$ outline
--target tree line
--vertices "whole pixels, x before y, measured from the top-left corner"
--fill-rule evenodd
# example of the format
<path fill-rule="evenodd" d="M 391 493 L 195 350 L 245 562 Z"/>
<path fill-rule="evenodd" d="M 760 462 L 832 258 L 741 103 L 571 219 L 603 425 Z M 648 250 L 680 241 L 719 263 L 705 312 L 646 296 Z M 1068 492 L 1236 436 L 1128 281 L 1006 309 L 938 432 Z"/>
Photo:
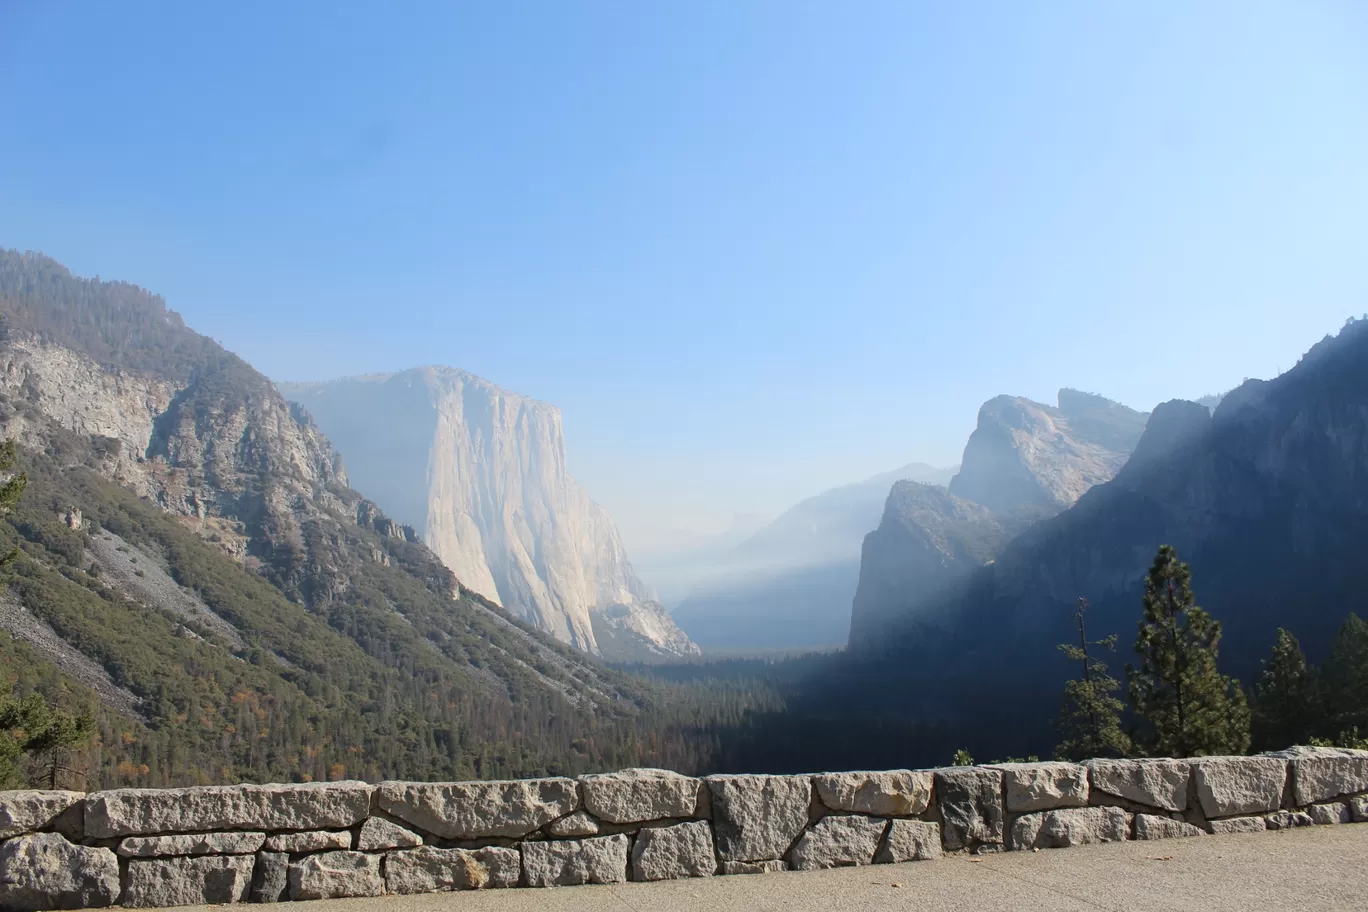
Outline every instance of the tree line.
<path fill-rule="evenodd" d="M 1058 647 L 1081 668 L 1080 675 L 1066 683 L 1058 722 L 1061 738 L 1055 750 L 1058 759 L 1079 760 L 1095 757 L 1162 756 L 1171 757 L 1234 754 L 1306 744 L 1368 748 L 1361 731 L 1368 731 L 1368 624 L 1352 613 L 1346 618 L 1322 667 L 1310 664 L 1293 634 L 1279 628 L 1270 656 L 1263 661 L 1260 677 L 1248 691 L 1236 679 L 1222 674 L 1218 667 L 1221 624 L 1195 602 L 1191 571 L 1170 545 L 1161 546 L 1145 579 L 1141 614 L 1134 648 L 1139 661 L 1125 665 L 1127 705 L 1120 697 L 1121 685 L 1098 656 L 1116 649 L 1116 635 L 1090 642 L 1086 628 L 1087 600 L 1079 598 L 1075 614 L 1080 641 Z"/>

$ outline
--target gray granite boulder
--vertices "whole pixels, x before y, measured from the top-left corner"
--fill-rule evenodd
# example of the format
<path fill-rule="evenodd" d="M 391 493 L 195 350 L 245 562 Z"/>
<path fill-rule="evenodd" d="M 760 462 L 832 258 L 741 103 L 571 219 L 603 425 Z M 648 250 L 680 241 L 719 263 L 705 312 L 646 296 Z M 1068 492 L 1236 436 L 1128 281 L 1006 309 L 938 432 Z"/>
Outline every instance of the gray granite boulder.
<path fill-rule="evenodd" d="M 1368 823 L 1368 796 L 1353 797 L 1348 801 L 1352 821 L 1358 823 Z"/>
<path fill-rule="evenodd" d="M 555 841 L 528 841 L 520 844 L 524 881 L 528 887 L 547 887 L 586 884 L 610 884 L 626 882 L 630 839 L 625 833 L 579 840 Z"/>
<path fill-rule="evenodd" d="M 348 830 L 316 830 L 300 832 L 282 833 L 268 836 L 263 846 L 267 851 L 295 854 L 336 850 L 348 850 L 352 848 L 352 833 Z"/>
<path fill-rule="evenodd" d="M 1297 746 L 1288 750 L 1270 753 L 1265 756 L 1287 760 L 1296 805 L 1302 806 L 1343 796 L 1368 791 L 1368 751 L 1342 748 Z"/>
<path fill-rule="evenodd" d="M 725 861 L 762 861 L 780 859 L 807 826 L 813 789 L 810 778 L 798 776 L 739 775 L 709 777 L 706 781 L 711 793 L 715 832 L 720 858 Z"/>
<path fill-rule="evenodd" d="M 767 860 L 769 861 L 753 862 L 725 861 L 721 863 L 722 874 L 727 875 L 777 873 L 787 870 L 786 862 L 780 860 Z"/>
<path fill-rule="evenodd" d="M 371 817 L 364 822 L 357 837 L 356 850 L 367 852 L 421 846 L 424 841 L 422 836 L 383 818 Z"/>
<path fill-rule="evenodd" d="M 1106 842 L 1124 841 L 1129 839 L 1131 826 L 1130 815 L 1116 806 L 1062 809 L 1025 815 L 1017 819 L 1013 827 L 1012 847 L 1017 850 L 1027 850 L 1039 848 L 1062 848 Z"/>
<path fill-rule="evenodd" d="M 0 844 L 0 909 L 24 912 L 30 910 L 87 908 L 109 906 L 119 897 L 121 887 L 119 863 L 115 854 L 107 849 L 74 845 L 58 832 L 19 836 Z"/>
<path fill-rule="evenodd" d="M 448 839 L 470 840 L 497 837 L 520 838 L 577 809 L 579 805 L 578 788 L 575 781 L 567 778 L 430 784 L 424 783 L 384 782 L 377 787 L 377 801 L 380 808 L 390 815 L 437 836 Z"/>
<path fill-rule="evenodd" d="M 185 834 L 163 836 L 127 837 L 120 842 L 116 852 L 122 857 L 186 856 L 215 854 L 228 855 L 254 854 L 261 849 L 267 837 L 264 832 L 230 832 L 226 833 Z"/>
<path fill-rule="evenodd" d="M 1142 760 L 1089 760 L 1083 764 L 1088 770 L 1091 790 L 1119 797 L 1138 804 L 1170 811 L 1184 811 L 1187 807 L 1191 767 L 1188 761 L 1167 759 L 1146 759 Z"/>
<path fill-rule="evenodd" d="M 52 828 L 58 819 L 84 799 L 84 793 L 68 791 L 21 790 L 0 792 L 0 840 L 30 832 Z"/>
<path fill-rule="evenodd" d="M 350 851 L 334 851 L 311 855 L 289 865 L 289 895 L 292 900 L 304 900 L 379 896 L 385 892 L 385 882 L 381 874 L 382 856 Z"/>
<path fill-rule="evenodd" d="M 1352 818 L 1349 806 L 1342 802 L 1314 805 L 1306 809 L 1306 813 L 1316 825 L 1332 825 L 1352 822 Z"/>
<path fill-rule="evenodd" d="M 1006 797 L 1006 809 L 1012 813 L 1024 813 L 1061 808 L 1087 806 L 1089 790 L 1088 769 L 1078 764 L 1059 762 L 999 764 L 993 767 L 1003 772 Z"/>
<path fill-rule="evenodd" d="M 945 850 L 976 849 L 982 846 L 1001 845 L 1004 841 L 1004 811 L 1002 799 L 1003 774 L 1000 770 L 963 767 L 935 771 L 935 790 L 943 824 L 942 837 Z"/>
<path fill-rule="evenodd" d="M 1263 816 L 1250 816 L 1208 821 L 1207 825 L 1211 833 L 1215 835 L 1226 835 L 1242 833 L 1261 832 L 1267 830 L 1267 824 Z"/>
<path fill-rule="evenodd" d="M 363 782 L 340 782 L 281 785 L 245 785 L 166 789 L 123 789 L 92 793 L 85 800 L 85 835 L 92 840 L 133 835 L 210 832 L 221 830 L 328 829 L 349 827 L 368 817 L 373 787 Z"/>
<path fill-rule="evenodd" d="M 438 848 L 425 846 L 408 850 L 391 852 L 386 857 L 384 869 L 387 888 L 390 893 L 407 894 L 479 889 L 516 887 L 521 877 L 521 856 L 516 848 L 490 847 L 472 850 Z"/>
<path fill-rule="evenodd" d="M 824 817 L 802 834 L 790 853 L 789 862 L 794 870 L 811 870 L 871 864 L 889 821 L 858 815 L 831 814 Z"/>
<path fill-rule="evenodd" d="M 245 902 L 249 897 L 255 862 L 253 855 L 205 855 L 190 857 L 134 859 L 128 863 L 127 884 L 121 905 L 132 907 L 158 907 Z"/>
<path fill-rule="evenodd" d="M 875 863 L 896 863 L 936 859 L 942 856 L 942 839 L 939 825 L 933 822 L 896 819 L 891 822 L 886 838 L 875 856 Z"/>
<path fill-rule="evenodd" d="M 580 810 L 550 823 L 543 829 L 548 835 L 558 838 L 567 838 L 598 835 L 600 827 L 599 822 L 587 812 Z"/>
<path fill-rule="evenodd" d="M 923 813 L 929 804 L 933 779 L 931 771 L 894 770 L 885 772 L 854 772 L 821 774 L 813 777 L 813 782 L 822 803 L 831 810 L 885 817 L 901 817 L 912 816 Z"/>
<path fill-rule="evenodd" d="M 1203 757 L 1191 761 L 1194 788 L 1205 816 L 1210 819 L 1266 813 L 1277 810 L 1281 804 L 1287 776 L 1287 761 L 1272 757 Z"/>
<path fill-rule="evenodd" d="M 288 895 L 289 855 L 284 853 L 262 852 L 257 855 L 249 892 L 249 900 L 254 903 L 273 903 L 287 901 Z"/>
<path fill-rule="evenodd" d="M 600 820 L 618 824 L 625 824 L 669 818 L 695 817 L 703 784 L 701 780 L 662 769 L 630 769 L 618 772 L 584 776 L 579 779 L 584 808 Z"/>
<path fill-rule="evenodd" d="M 638 833 L 630 855 L 632 880 L 652 881 L 693 877 L 712 876 L 717 868 L 711 825 L 708 821 L 694 821 L 663 827 L 644 828 Z"/>
<path fill-rule="evenodd" d="M 1156 815 L 1136 814 L 1134 821 L 1134 840 L 1149 840 L 1201 836 L 1205 836 L 1206 832 L 1198 827 L 1186 822 Z"/>

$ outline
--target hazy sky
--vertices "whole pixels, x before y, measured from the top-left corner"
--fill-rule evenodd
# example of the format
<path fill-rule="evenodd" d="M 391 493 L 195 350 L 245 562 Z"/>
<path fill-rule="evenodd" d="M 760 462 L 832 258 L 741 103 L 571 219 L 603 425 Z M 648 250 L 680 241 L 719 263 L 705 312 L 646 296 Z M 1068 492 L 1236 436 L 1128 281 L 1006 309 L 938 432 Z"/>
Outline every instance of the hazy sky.
<path fill-rule="evenodd" d="M 0 245 L 47 251 L 80 273 L 129 279 L 159 292 L 195 326 L 278 379 L 317 379 L 431 363 L 452 364 L 563 407 L 572 469 L 642 548 L 654 527 L 720 528 L 734 512 L 777 512 L 799 498 L 915 460 L 955 463 L 982 400 L 1006 391 L 1049 400 L 1061 384 L 1100 392 L 1141 408 L 1272 374 L 1351 314 L 1368 312 L 1368 5 L 1356 0 L 972 3 L 705 0 L 379 3 L 121 3 L 0 0 Z"/>

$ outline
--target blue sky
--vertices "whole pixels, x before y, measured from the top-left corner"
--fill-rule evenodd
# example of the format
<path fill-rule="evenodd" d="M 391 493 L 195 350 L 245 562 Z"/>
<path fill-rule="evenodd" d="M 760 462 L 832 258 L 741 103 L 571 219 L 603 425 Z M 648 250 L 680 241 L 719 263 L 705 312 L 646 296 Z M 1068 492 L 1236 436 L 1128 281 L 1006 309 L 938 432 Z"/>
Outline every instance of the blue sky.
<path fill-rule="evenodd" d="M 81 273 L 128 279 L 158 291 L 191 322 L 277 379 L 316 379 L 437 362 L 462 367 L 563 408 L 572 469 L 622 523 L 630 546 L 644 547 L 661 528 L 720 528 L 736 512 L 776 512 L 806 495 L 913 461 L 955 462 L 982 400 L 1006 391 L 1049 401 L 1063 384 L 1100 392 L 1141 408 L 1271 375 L 1368 304 L 1368 11 L 1361 2 L 818 2 L 739 0 L 373 3 L 82 3 L 0 0 L 0 245 L 46 251 Z"/>

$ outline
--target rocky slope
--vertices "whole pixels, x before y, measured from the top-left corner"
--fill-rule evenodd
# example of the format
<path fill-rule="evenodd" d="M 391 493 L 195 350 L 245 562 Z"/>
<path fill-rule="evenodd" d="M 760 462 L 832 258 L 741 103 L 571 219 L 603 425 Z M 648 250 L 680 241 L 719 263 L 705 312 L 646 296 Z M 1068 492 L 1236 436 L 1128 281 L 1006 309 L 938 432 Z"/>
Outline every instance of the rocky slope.
<path fill-rule="evenodd" d="M 1005 543 L 1036 521 L 1069 507 L 1088 489 L 1115 476 L 1144 433 L 1146 415 L 1096 395 L 1062 389 L 1055 408 L 1020 397 L 999 396 L 980 408 L 977 426 L 966 444 L 961 469 L 950 482 L 948 492 L 900 483 L 890 492 L 879 527 L 865 537 L 855 596 L 851 606 L 849 644 L 855 649 L 879 643 L 887 630 L 920 611 L 973 570 L 990 562 Z"/>
<path fill-rule="evenodd" d="M 78 278 L 48 257 L 0 250 L 0 434 L 17 440 L 29 487 L 15 514 L 0 521 L 0 552 L 17 545 L 24 551 L 0 603 L 0 659 L 22 687 L 94 700 L 102 738 L 91 759 L 93 781 L 158 784 L 250 777 L 321 778 L 343 771 L 366 776 L 462 776 L 620 764 L 625 735 L 663 713 L 660 694 L 550 639 L 469 590 L 405 527 L 348 486 L 334 449 L 315 424 L 249 365 L 191 330 L 155 296 L 133 285 Z M 682 736 L 666 735 L 662 743 L 694 755 Z"/>
<path fill-rule="evenodd" d="M 422 539 L 464 583 L 570 645 L 614 659 L 696 654 L 697 649 L 679 630 L 634 573 L 611 518 L 568 473 L 560 413 L 555 407 L 499 388 L 469 373 L 449 368 L 425 367 L 392 375 L 352 378 L 327 383 L 282 385 L 284 393 L 309 411 L 344 454 L 354 485 L 421 532 Z M 600 631 L 611 632 L 601 644 Z"/>
<path fill-rule="evenodd" d="M 723 554 L 714 556 L 707 575 L 674 611 L 675 620 L 706 649 L 776 649 L 837 646 L 847 638 L 849 606 L 859 577 L 861 539 L 879 520 L 890 485 L 902 479 L 943 486 L 956 471 L 914 463 L 854 484 L 837 487 L 802 501 Z"/>
<path fill-rule="evenodd" d="M 1212 416 L 1198 403 L 1171 402 L 1156 409 L 1132 460 L 1110 481 L 1090 489 L 1069 509 L 1032 527 L 999 550 L 997 560 L 869 647 L 845 684 L 814 685 L 838 693 L 849 684 L 841 702 L 861 701 L 874 713 L 889 711 L 932 717 L 960 715 L 1004 736 L 997 749 L 1023 753 L 1048 749 L 1049 717 L 1055 712 L 1061 681 L 1071 670 L 1053 647 L 1077 636 L 1071 625 L 1072 605 L 1079 596 L 1090 599 L 1089 634 L 1120 634 L 1123 653 L 1111 662 L 1118 672 L 1139 616 L 1143 576 L 1160 544 L 1172 544 L 1191 567 L 1197 601 L 1223 623 L 1222 669 L 1247 681 L 1256 674 L 1279 626 L 1291 629 L 1311 656 L 1323 655 L 1347 611 L 1360 610 L 1368 573 L 1361 551 L 1368 545 L 1368 321 L 1360 320 L 1315 346 L 1293 369 L 1271 381 L 1250 380 L 1224 397 Z M 930 693 L 934 682 L 957 681 L 952 693 L 936 688 L 937 700 L 905 700 L 897 707 L 877 695 Z"/>

